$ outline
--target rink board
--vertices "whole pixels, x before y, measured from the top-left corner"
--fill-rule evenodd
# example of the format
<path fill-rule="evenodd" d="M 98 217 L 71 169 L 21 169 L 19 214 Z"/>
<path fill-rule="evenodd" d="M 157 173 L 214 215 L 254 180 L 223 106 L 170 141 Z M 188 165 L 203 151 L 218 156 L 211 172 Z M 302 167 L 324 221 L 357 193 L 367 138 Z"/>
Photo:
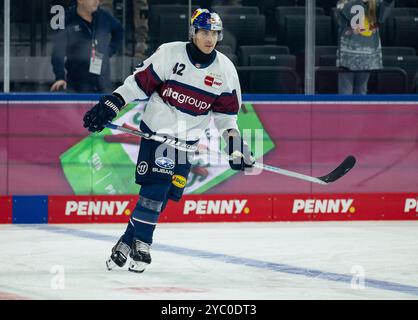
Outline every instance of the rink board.
<path fill-rule="evenodd" d="M 318 177 L 330 171 L 348 155 L 352 154 L 358 159 L 355 168 L 341 180 L 326 186 L 314 184 L 264 171 L 257 177 L 231 171 L 214 178 L 192 194 L 187 192 L 179 203 L 170 202 L 160 218 L 159 222 L 228 222 L 251 221 L 340 221 L 363 220 L 416 220 L 418 213 L 418 139 L 418 96 L 407 95 L 353 96 L 318 95 L 314 96 L 292 95 L 243 95 L 246 106 L 242 111 L 248 117 L 256 116 L 265 134 L 264 138 L 271 146 L 259 161 L 285 169 Z M 100 97 L 95 95 L 3 94 L 0 99 L 0 195 L 9 195 L 0 197 L 0 223 L 125 223 L 133 211 L 138 197 L 136 191 L 125 192 L 106 189 L 109 195 L 95 195 L 89 186 L 77 194 L 64 173 L 60 157 L 71 148 L 88 138 L 92 138 L 91 150 L 99 151 L 101 135 L 90 135 L 82 125 L 82 116 Z M 121 162 L 106 163 L 100 165 L 126 170 L 127 176 L 115 175 L 111 179 L 120 178 L 122 185 L 133 179 L 134 165 Z M 67 165 L 76 173 L 95 163 L 74 157 Z M 123 144 L 112 140 L 113 146 L 120 149 Z M 89 175 L 79 174 L 80 179 L 88 179 Z M 209 165 L 203 169 L 214 170 Z"/>
<path fill-rule="evenodd" d="M 10 196 L 0 196 L 0 224 L 3 224 L 12 223 L 12 197 Z"/>
<path fill-rule="evenodd" d="M 246 105 L 241 114 L 246 118 L 257 119 L 265 134 L 266 152 L 259 161 L 285 169 L 315 176 L 325 175 L 351 153 L 358 161 L 355 168 L 341 181 L 325 186 L 310 183 L 264 171 L 256 177 L 230 171 L 226 163 L 218 167 L 204 163 L 200 164 L 201 169 L 208 174 L 190 176 L 189 184 L 202 184 L 198 189 L 186 190 L 185 194 L 232 194 L 237 193 L 246 194 L 351 193 L 398 193 L 418 191 L 418 96 L 368 96 L 364 97 L 322 96 L 243 95 Z M 137 194 L 139 187 L 134 184 L 135 163 L 128 156 L 127 149 L 136 147 L 131 140 L 115 140 L 113 135 L 90 134 L 82 125 L 83 114 L 98 100 L 99 96 L 87 95 L 11 95 L 0 95 L 0 195 L 24 195 L 37 194 L 50 195 Z M 89 141 L 91 145 L 84 143 L 84 152 L 74 152 L 72 157 L 62 157 L 85 141 Z M 97 165 L 98 160 L 102 160 L 103 175 L 96 175 L 92 163 Z M 106 156 L 105 141 L 115 159 Z M 111 174 L 112 188 L 102 180 Z M 79 181 L 79 186 L 75 188 L 74 181 Z M 114 139 L 109 142 L 105 137 Z"/>
<path fill-rule="evenodd" d="M 272 195 L 186 195 L 178 202 L 170 201 L 160 218 L 158 222 L 248 222 L 261 221 L 265 222 L 278 221 L 344 221 L 367 220 L 418 220 L 418 193 L 387 193 L 383 194 L 293 194 L 284 195 L 280 194 Z M 88 197 L 59 197 L 51 196 L 49 202 L 49 223 L 89 223 L 94 222 L 107 223 L 111 222 L 120 223 L 127 222 L 136 205 L 137 197 L 116 196 L 90 197 L 94 202 L 88 203 Z"/>
<path fill-rule="evenodd" d="M 326 195 L 322 194 L 290 195 L 278 195 L 273 197 L 273 220 L 278 221 L 341 221 L 364 220 L 418 220 L 418 193 L 383 193 L 381 194 L 338 194 Z"/>
<path fill-rule="evenodd" d="M 249 221 L 272 221 L 272 197 L 264 195 L 185 195 L 180 202 L 176 202 L 170 201 L 160 218 L 158 222 L 226 222 Z M 71 197 L 65 196 L 49 196 L 48 219 L 48 223 L 92 223 L 96 222 L 105 223 L 122 223 L 127 222 L 134 209 L 139 196 L 75 196 Z"/>
<path fill-rule="evenodd" d="M 375 194 L 293 194 L 257 195 L 186 195 L 178 202 L 170 201 L 158 220 L 162 223 L 177 222 L 245 222 L 302 221 L 347 221 L 370 220 L 418 220 L 418 193 L 377 193 Z M 51 223 L 55 224 L 76 223 L 127 223 L 138 201 L 138 196 L 130 196 L 51 196 L 47 197 L 21 196 L 12 197 L 13 203 L 18 203 L 22 205 L 13 205 L 13 213 L 10 204 L 10 197 L 0 197 L 2 211 L 0 223 Z M 44 203 L 47 198 L 47 207 Z"/>

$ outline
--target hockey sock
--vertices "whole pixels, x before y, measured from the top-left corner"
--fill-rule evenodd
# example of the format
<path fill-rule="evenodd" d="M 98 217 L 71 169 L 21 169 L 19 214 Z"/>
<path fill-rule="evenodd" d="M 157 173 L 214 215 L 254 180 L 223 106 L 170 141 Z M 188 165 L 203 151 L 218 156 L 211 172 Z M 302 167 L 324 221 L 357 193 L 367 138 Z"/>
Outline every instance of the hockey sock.
<path fill-rule="evenodd" d="M 122 242 L 126 243 L 127 245 L 132 246 L 133 241 L 135 234 L 135 230 L 137 229 L 138 230 L 138 234 L 142 234 L 147 235 L 141 239 L 141 237 L 137 238 L 140 240 L 150 244 L 152 242 L 152 235 L 154 231 L 155 227 L 155 225 L 149 225 L 130 219 L 124 234 L 122 236 Z M 163 211 L 168 201 L 164 201 L 163 208 L 162 206 L 161 212 Z"/>
<path fill-rule="evenodd" d="M 127 245 L 131 247 L 133 242 L 134 234 L 135 230 L 134 223 L 131 218 L 128 223 L 127 227 L 124 234 L 122 236 L 122 242 L 126 243 Z"/>
<path fill-rule="evenodd" d="M 147 185 L 142 185 L 140 193 L 140 197 L 130 219 L 130 226 L 128 225 L 126 234 L 128 239 L 132 242 L 133 237 L 149 244 L 152 244 L 153 234 L 160 214 L 167 204 L 167 197 L 168 189 L 167 185 L 161 184 L 151 184 Z M 132 236 L 132 224 L 134 232 Z"/>

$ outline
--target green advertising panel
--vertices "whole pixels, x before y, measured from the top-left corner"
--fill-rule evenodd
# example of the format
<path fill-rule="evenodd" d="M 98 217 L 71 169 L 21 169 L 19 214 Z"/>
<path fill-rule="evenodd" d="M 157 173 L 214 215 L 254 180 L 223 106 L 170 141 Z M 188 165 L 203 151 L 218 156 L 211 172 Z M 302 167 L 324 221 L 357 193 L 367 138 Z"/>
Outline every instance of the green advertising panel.
<path fill-rule="evenodd" d="M 140 186 L 134 182 L 136 161 L 139 149 L 140 138 L 135 136 L 106 128 L 102 132 L 92 134 L 70 148 L 59 157 L 67 180 L 76 195 L 127 194 L 138 194 Z M 233 175 L 236 171 L 231 170 L 225 158 L 206 154 L 202 154 L 195 157 L 185 190 L 186 194 L 193 194 L 203 193 Z M 264 128 L 251 104 L 244 104 L 238 116 L 238 124 L 243 135 L 250 145 L 257 159 L 274 148 L 274 144 Z M 135 102 L 128 105 L 113 122 L 117 124 L 138 128 L 143 112 L 147 102 Z M 199 143 L 200 147 L 218 151 L 223 149 L 223 143 L 212 121 Z"/>

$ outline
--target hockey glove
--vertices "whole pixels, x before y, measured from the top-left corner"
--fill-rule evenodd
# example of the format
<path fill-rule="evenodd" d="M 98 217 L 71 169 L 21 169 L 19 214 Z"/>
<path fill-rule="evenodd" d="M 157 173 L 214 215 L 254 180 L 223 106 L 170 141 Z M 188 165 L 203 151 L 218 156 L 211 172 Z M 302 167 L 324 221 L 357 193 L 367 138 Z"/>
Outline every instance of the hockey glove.
<path fill-rule="evenodd" d="M 92 132 L 99 132 L 103 130 L 105 124 L 114 119 L 119 111 L 121 110 L 125 103 L 122 99 L 114 95 L 104 95 L 96 105 L 90 110 L 86 113 L 83 119 L 85 128 Z"/>
<path fill-rule="evenodd" d="M 225 140 L 227 144 L 225 152 L 226 151 L 230 157 L 229 162 L 231 169 L 244 171 L 246 168 L 250 168 L 254 166 L 255 161 L 253 157 L 253 153 L 249 150 L 248 145 L 244 142 L 239 133 L 235 130 L 228 130 L 224 135 Z"/>

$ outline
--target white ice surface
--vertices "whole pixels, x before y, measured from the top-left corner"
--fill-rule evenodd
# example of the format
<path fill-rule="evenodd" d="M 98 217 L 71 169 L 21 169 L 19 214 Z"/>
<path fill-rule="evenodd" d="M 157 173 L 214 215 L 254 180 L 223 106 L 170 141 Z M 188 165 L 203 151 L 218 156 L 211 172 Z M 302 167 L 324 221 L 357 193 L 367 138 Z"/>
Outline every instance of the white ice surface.
<path fill-rule="evenodd" d="M 204 299 L 368 299 L 418 299 L 418 221 L 380 222 L 313 222 L 265 223 L 160 224 L 155 232 L 152 253 L 153 262 L 143 274 L 128 273 L 126 265 L 123 269 L 107 271 L 104 263 L 113 245 L 125 229 L 125 225 L 117 224 L 60 225 L 0 225 L 0 299 L 152 299 L 156 300 L 177 299 L 197 300 Z M 353 271 L 364 270 L 365 280 L 363 288 L 361 281 L 353 281 Z"/>

